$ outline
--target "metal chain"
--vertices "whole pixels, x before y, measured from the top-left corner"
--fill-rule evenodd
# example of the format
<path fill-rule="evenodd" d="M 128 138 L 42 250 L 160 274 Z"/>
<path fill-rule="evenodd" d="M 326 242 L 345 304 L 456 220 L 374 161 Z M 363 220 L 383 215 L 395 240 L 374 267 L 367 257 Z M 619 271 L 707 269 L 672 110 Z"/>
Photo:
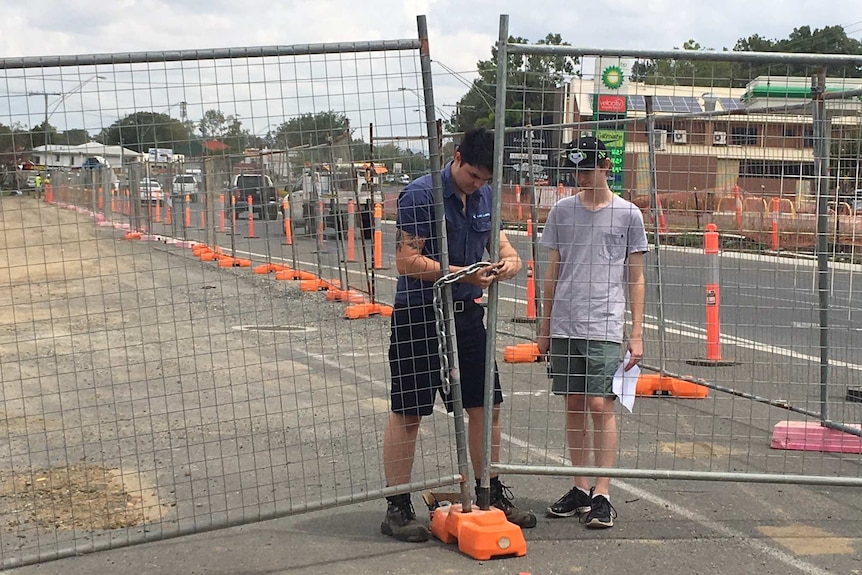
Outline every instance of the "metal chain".
<path fill-rule="evenodd" d="M 441 388 L 443 393 L 448 395 L 451 387 L 449 362 L 447 344 L 446 322 L 442 303 L 442 290 L 445 285 L 454 283 L 466 276 L 476 272 L 482 268 L 492 266 L 490 262 L 477 262 L 460 270 L 446 274 L 433 283 L 433 305 L 435 316 L 438 341 L 438 352 L 440 359 Z"/>

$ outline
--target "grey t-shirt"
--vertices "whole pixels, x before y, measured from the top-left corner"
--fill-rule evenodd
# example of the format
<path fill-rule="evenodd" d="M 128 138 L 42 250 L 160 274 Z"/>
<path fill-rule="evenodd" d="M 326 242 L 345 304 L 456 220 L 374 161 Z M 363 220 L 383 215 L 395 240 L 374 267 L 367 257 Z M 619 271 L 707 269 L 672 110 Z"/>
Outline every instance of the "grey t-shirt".
<path fill-rule="evenodd" d="M 608 205 L 593 212 L 584 207 L 579 195 L 559 200 L 551 209 L 541 239 L 542 245 L 560 251 L 560 265 L 551 317 L 550 336 L 618 342 L 622 343 L 626 304 L 627 284 L 625 261 L 629 254 L 649 251 L 642 214 L 635 205 L 615 195 Z"/>

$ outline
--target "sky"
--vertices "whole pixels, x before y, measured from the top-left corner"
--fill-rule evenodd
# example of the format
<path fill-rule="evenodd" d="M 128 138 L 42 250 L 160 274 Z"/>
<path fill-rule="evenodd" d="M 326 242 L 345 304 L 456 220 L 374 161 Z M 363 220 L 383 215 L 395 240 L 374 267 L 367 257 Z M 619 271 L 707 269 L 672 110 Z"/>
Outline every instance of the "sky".
<path fill-rule="evenodd" d="M 833 0 L 827 4 L 801 0 L 724 0 L 715 3 L 698 0 L 618 0 L 606 3 L 491 0 L 246 0 L 242 2 L 223 0 L 113 0 L 29 0 L 26 9 L 4 10 L 0 25 L 0 58 L 117 52 L 153 51 L 226 47 L 386 40 L 416 37 L 416 15 L 427 15 L 436 100 L 441 116 L 448 115 L 475 75 L 476 61 L 490 58 L 490 49 L 498 36 L 499 14 L 509 14 L 509 34 L 535 41 L 550 33 L 558 33 L 573 47 L 669 50 L 693 38 L 705 48 L 732 48 L 737 39 L 755 34 L 772 39 L 786 38 L 795 27 L 842 25 L 851 37 L 862 38 L 862 3 L 858 0 Z M 245 94 L 204 94 L 200 109 L 193 107 L 190 96 L 167 94 L 162 102 L 153 94 L 151 102 L 141 95 L 141 84 L 117 69 L 80 69 L 60 80 L 44 70 L 21 85 L 21 70 L 0 71 L 0 124 L 13 120 L 38 125 L 45 108 L 43 98 L 26 97 L 26 92 L 79 92 L 75 97 L 48 96 L 52 124 L 93 128 L 128 108 L 132 93 L 154 109 L 162 106 L 176 116 L 178 100 L 189 101 L 188 115 L 192 119 L 214 100 L 242 118 L 260 115 L 252 129 L 257 134 L 268 130 L 263 121 L 282 119 L 283 110 L 260 113 L 238 104 L 231 110 L 230 104 L 245 99 Z M 406 78 L 387 78 L 385 89 L 356 84 L 355 92 L 387 92 L 398 91 L 400 83 L 419 87 L 418 77 L 411 71 Z M 408 117 L 420 102 L 401 99 L 399 103 Z M 96 98 L 96 92 L 114 89 L 114 98 Z M 243 82 L 242 73 L 228 77 L 233 85 Z M 160 87 L 160 79 L 151 80 L 150 93 Z M 368 106 L 368 101 L 357 97 L 355 106 Z M 361 72 L 361 65 L 351 61 L 350 66 Z M 77 119 L 76 99 L 83 115 Z M 272 95 L 260 100 L 272 105 Z"/>

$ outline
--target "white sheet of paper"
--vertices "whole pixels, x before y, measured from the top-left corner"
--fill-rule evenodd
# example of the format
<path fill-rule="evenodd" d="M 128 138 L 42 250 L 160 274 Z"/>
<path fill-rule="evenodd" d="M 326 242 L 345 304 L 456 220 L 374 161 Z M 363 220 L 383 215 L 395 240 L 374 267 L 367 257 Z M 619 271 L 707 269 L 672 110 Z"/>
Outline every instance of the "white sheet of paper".
<path fill-rule="evenodd" d="M 615 373 L 613 377 L 612 388 L 613 393 L 619 398 L 623 406 L 627 408 L 629 412 L 632 412 L 636 394 L 636 387 L 640 371 L 639 366 L 635 365 L 628 372 L 623 369 L 630 359 L 631 355 L 627 350 L 625 357 Z"/>

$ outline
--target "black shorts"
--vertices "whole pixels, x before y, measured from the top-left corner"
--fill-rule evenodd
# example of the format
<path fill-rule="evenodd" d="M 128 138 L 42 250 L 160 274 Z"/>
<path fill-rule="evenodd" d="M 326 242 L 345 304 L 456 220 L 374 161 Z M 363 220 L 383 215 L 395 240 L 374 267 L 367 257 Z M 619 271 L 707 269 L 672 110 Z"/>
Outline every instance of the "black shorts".
<path fill-rule="evenodd" d="M 396 307 L 391 318 L 389 361 L 392 378 L 391 387 L 391 411 L 405 415 L 428 415 L 432 413 L 437 393 L 443 398 L 447 411 L 452 411 L 451 397 L 441 392 L 440 363 L 434 311 L 431 305 L 417 307 Z M 468 408 L 484 406 L 484 393 L 486 346 L 486 332 L 484 324 L 484 308 L 472 301 L 456 302 L 455 321 L 463 407 Z M 495 361 L 495 381 L 494 404 L 502 403 L 503 399 L 497 368 Z"/>

